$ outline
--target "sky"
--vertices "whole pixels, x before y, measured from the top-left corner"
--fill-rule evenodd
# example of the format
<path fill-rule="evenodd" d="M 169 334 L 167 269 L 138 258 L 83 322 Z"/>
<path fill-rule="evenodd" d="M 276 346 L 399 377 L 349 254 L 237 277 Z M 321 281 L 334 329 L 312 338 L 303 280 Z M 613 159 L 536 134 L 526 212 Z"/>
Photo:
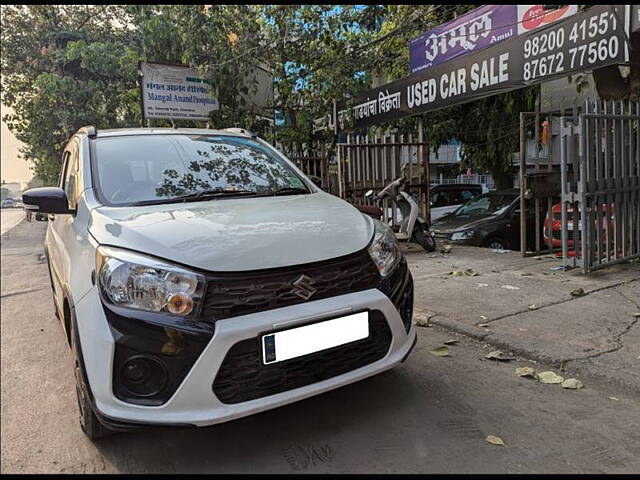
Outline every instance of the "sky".
<path fill-rule="evenodd" d="M 20 158 L 18 150 L 21 144 L 10 131 L 7 126 L 3 121 L 1 125 L 1 160 L 0 171 L 1 179 L 7 183 L 16 182 L 26 183 L 33 177 L 33 173 L 29 168 L 29 163 Z M 5 114 L 10 113 L 11 110 L 2 105 L 0 107 L 0 114 L 3 118 Z"/>

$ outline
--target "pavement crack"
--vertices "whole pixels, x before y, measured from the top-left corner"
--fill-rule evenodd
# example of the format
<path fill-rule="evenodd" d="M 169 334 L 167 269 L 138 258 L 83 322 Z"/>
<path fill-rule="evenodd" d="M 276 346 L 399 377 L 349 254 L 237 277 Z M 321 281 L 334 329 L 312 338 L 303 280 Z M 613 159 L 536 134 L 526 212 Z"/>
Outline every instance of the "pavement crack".
<path fill-rule="evenodd" d="M 475 323 L 474 326 L 485 325 L 508 318 L 517 316 L 521 314 L 540 310 L 582 298 L 584 298 L 591 294 L 605 290 L 618 287 L 627 284 L 640 280 L 638 279 L 632 279 L 616 283 L 615 284 L 602 287 L 591 290 L 578 297 L 571 297 L 548 303 L 538 307 L 533 310 L 527 308 L 510 313 L 491 319 L 484 320 L 480 322 Z M 627 299 L 632 301 L 638 309 L 640 306 L 636 302 L 621 294 L 623 296 Z"/>
<path fill-rule="evenodd" d="M 586 356 L 567 359 L 561 360 L 564 365 L 568 362 L 579 360 L 585 360 L 597 358 L 603 355 L 616 352 L 624 347 L 623 337 L 640 321 L 640 317 L 635 317 L 620 333 L 615 336 L 614 340 L 617 344 L 615 346 L 609 349 Z"/>
<path fill-rule="evenodd" d="M 13 296 L 44 290 L 48 288 L 46 285 L 42 287 L 29 289 L 12 292 L 7 293 L 2 295 L 0 295 L 1 300 L 2 299 Z"/>

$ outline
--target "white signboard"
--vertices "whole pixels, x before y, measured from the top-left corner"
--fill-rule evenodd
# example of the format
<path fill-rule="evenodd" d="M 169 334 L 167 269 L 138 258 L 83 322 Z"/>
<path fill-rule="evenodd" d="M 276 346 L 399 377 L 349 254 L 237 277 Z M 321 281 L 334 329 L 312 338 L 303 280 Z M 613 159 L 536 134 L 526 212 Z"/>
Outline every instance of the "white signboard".
<path fill-rule="evenodd" d="M 219 109 L 218 99 L 213 96 L 213 91 L 208 79 L 202 77 L 195 68 L 155 63 L 140 62 L 143 107 L 145 118 L 187 119 L 194 120 L 209 120 L 209 112 Z"/>

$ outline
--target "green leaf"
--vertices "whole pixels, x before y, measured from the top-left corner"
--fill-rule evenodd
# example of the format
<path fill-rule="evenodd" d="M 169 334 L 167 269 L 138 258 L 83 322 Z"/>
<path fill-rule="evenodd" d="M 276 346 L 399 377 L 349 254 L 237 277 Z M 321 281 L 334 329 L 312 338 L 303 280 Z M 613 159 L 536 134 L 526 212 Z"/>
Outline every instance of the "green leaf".
<path fill-rule="evenodd" d="M 449 356 L 449 350 L 447 346 L 440 346 L 435 349 L 430 351 L 430 353 L 436 356 L 443 357 Z"/>

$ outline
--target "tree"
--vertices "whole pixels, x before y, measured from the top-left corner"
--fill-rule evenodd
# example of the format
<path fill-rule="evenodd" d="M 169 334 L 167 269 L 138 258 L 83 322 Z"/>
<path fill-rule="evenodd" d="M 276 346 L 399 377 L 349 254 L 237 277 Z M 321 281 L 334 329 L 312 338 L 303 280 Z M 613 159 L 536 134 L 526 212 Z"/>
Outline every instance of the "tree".
<path fill-rule="evenodd" d="M 313 119 L 324 116 L 331 112 L 333 100 L 349 99 L 370 85 L 367 65 L 358 62 L 356 53 L 372 36 L 371 30 L 375 25 L 379 9 L 377 5 L 363 8 L 351 5 L 288 5 L 283 6 L 267 6 L 263 8 L 264 24 L 268 43 L 272 48 L 265 53 L 276 73 L 275 84 L 278 108 L 285 119 L 285 124 L 278 128 L 277 140 L 285 145 L 290 152 L 301 151 L 303 145 L 311 146 L 314 140 L 312 133 Z M 330 143 L 334 140 L 331 132 L 327 132 L 321 140 Z"/>
<path fill-rule="evenodd" d="M 14 113 L 3 118 L 18 139 L 26 145 L 22 157 L 33 162 L 35 173 L 47 183 L 54 183 L 58 177 L 60 153 L 66 141 L 81 126 L 91 124 L 108 127 L 126 126 L 137 123 L 140 117 L 139 103 L 137 99 L 136 68 L 137 56 L 133 46 L 131 31 L 126 27 L 127 15 L 122 7 L 106 5 L 89 6 L 53 5 L 3 6 L 2 15 L 2 102 L 13 108 Z"/>

